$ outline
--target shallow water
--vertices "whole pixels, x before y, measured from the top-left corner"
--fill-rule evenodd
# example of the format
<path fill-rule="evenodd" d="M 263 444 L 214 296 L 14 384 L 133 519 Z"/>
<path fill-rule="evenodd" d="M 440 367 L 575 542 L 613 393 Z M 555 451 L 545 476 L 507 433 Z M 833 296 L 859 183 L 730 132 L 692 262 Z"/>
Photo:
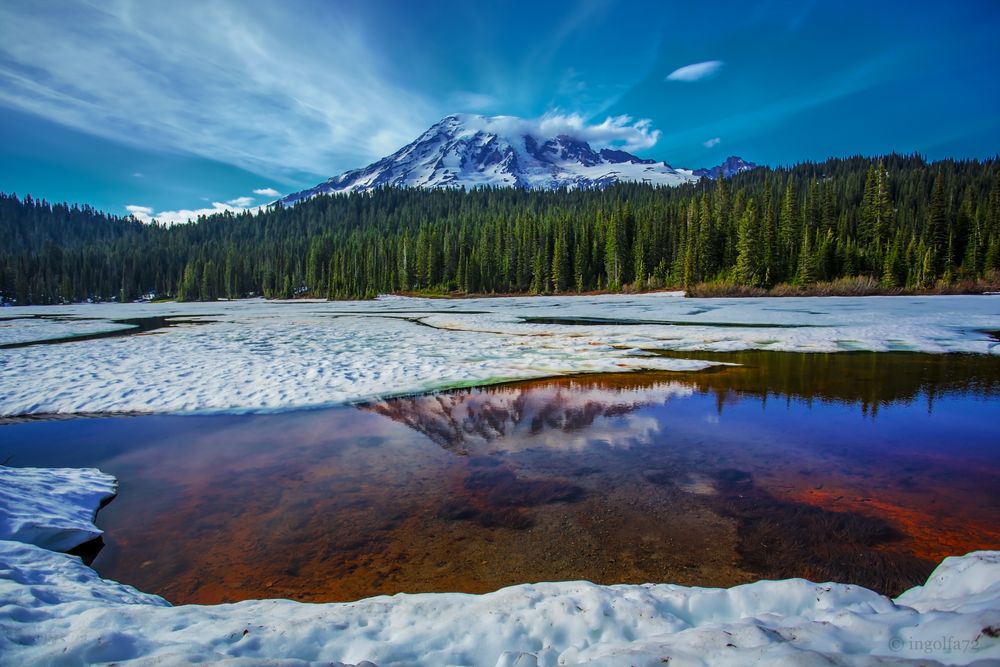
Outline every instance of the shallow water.
<path fill-rule="evenodd" d="M 481 592 L 524 581 L 583 579 L 604 583 L 659 581 L 701 585 L 729 585 L 753 579 L 796 576 L 852 581 L 893 593 L 922 580 L 940 557 L 1000 546 L 1000 357 L 898 353 L 801 354 L 754 352 L 726 354 L 699 353 L 698 358 L 717 358 L 743 365 L 696 373 L 639 373 L 572 377 L 400 398 L 352 407 L 253 415 L 153 416 L 26 421 L 0 426 L 0 458 L 15 466 L 96 466 L 120 478 L 120 494 L 97 518 L 107 542 L 93 564 L 101 574 L 179 602 L 216 602 L 262 597 L 288 597 L 305 600 L 348 600 L 381 593 L 453 590 Z"/>

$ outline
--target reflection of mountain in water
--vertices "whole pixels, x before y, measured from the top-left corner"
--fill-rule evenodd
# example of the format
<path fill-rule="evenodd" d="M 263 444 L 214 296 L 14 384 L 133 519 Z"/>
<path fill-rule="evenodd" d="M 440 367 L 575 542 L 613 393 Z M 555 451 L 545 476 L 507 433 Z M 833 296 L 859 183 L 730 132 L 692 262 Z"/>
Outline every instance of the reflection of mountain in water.
<path fill-rule="evenodd" d="M 834 402 L 858 405 L 864 413 L 876 414 L 880 406 L 924 400 L 932 410 L 934 398 L 948 393 L 990 398 L 1000 396 L 1000 357 L 988 355 L 937 355 L 910 353 L 847 353 L 820 354 L 759 352 L 666 354 L 672 356 L 692 357 L 741 364 L 699 372 L 614 374 L 520 382 L 507 385 L 385 400 L 361 406 L 417 430 L 450 451 L 481 454 L 497 451 L 518 451 L 534 447 L 578 449 L 597 441 L 620 447 L 649 442 L 661 427 L 655 416 L 634 414 L 640 408 L 664 403 L 673 396 L 687 396 L 697 392 L 715 394 L 720 413 L 727 402 L 755 398 Z"/>
<path fill-rule="evenodd" d="M 632 386 L 616 386 L 611 383 L 602 383 L 596 378 L 591 380 L 567 379 L 523 383 L 393 399 L 367 404 L 363 408 L 386 416 L 424 434 L 447 450 L 481 454 L 496 450 L 521 450 L 533 447 L 576 448 L 596 440 L 620 447 L 645 441 L 660 428 L 656 420 L 629 414 L 642 407 L 662 403 L 674 396 L 692 394 L 692 388 L 675 381 L 642 382 Z"/>

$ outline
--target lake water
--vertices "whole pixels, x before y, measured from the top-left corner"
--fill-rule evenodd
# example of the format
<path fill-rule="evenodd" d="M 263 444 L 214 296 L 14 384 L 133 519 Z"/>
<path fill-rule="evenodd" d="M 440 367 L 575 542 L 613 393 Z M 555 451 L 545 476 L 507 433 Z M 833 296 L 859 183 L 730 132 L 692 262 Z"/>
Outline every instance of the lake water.
<path fill-rule="evenodd" d="M 922 581 L 941 557 L 1000 546 L 1000 356 L 897 353 L 698 353 L 693 356 L 742 364 L 703 372 L 588 375 L 400 398 L 362 405 L 269 414 L 113 417 L 11 422 L 0 427 L 0 459 L 14 466 L 95 466 L 120 479 L 120 494 L 97 518 L 107 535 L 93 565 L 102 575 L 182 603 L 282 597 L 313 601 L 349 600 L 381 593 L 440 591 L 482 592 L 525 581 L 586 579 L 602 583 L 666 582 L 713 586 L 789 576 L 855 582 L 893 594 Z"/>

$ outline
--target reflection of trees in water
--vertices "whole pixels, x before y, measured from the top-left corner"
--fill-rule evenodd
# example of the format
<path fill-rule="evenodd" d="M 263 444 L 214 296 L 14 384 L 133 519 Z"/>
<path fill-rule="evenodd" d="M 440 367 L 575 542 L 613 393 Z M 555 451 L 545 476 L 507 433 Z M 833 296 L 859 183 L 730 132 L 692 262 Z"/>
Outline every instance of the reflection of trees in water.
<path fill-rule="evenodd" d="M 950 354 L 931 354 L 900 352 L 797 353 L 786 352 L 747 351 L 743 352 L 726 352 L 660 353 L 668 357 L 693 358 L 741 364 L 734 368 L 718 368 L 696 373 L 681 379 L 702 392 L 713 392 L 717 395 L 719 410 L 733 394 L 757 396 L 766 401 L 770 396 L 809 401 L 817 400 L 859 405 L 864 413 L 876 414 L 879 407 L 899 402 L 909 403 L 920 397 L 925 397 L 931 410 L 935 398 L 946 393 L 959 392 L 970 396 L 988 397 L 1000 394 L 1000 357 L 992 355 Z"/>
<path fill-rule="evenodd" d="M 625 444 L 658 429 L 655 419 L 612 423 L 609 418 L 625 416 L 645 406 L 662 404 L 672 397 L 698 392 L 715 394 L 718 412 L 726 405 L 757 396 L 763 403 L 772 397 L 810 402 L 815 400 L 859 405 L 863 413 L 875 415 L 881 406 L 924 398 L 931 410 L 935 397 L 954 392 L 981 397 L 1000 395 L 1000 357 L 988 355 L 947 354 L 943 355 L 897 352 L 794 353 L 751 351 L 729 352 L 661 353 L 670 357 L 693 358 L 732 363 L 740 366 L 722 366 L 699 372 L 601 374 L 548 379 L 393 399 L 362 405 L 362 409 L 376 412 L 421 432 L 443 448 L 458 452 L 493 447 L 519 449 L 533 445 L 572 448 L 587 440 L 601 440 L 614 444 Z"/>

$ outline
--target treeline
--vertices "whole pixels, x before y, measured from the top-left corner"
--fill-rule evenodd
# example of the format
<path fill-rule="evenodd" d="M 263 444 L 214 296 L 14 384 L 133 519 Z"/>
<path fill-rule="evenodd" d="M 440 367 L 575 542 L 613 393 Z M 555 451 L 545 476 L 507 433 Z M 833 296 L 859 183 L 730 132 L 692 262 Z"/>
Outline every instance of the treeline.
<path fill-rule="evenodd" d="M 253 215 L 225 213 L 170 227 L 145 224 L 90 209 L 0 195 L 0 299 L 21 304 L 113 299 L 132 300 L 147 294 L 193 301 L 260 295 L 284 298 L 305 295 L 333 298 L 366 298 L 390 292 L 461 293 L 557 293 L 722 283 L 764 288 L 780 284 L 805 285 L 851 276 L 866 276 L 889 288 L 923 289 L 985 276 L 1000 268 L 1000 166 L 996 160 L 925 162 L 920 156 L 891 155 L 873 159 L 857 157 L 776 169 L 760 168 L 725 179 L 669 188 L 624 183 L 606 189 L 544 192 L 502 188 L 467 191 L 383 189 L 369 194 L 322 196 L 287 209 L 279 206 Z"/>

